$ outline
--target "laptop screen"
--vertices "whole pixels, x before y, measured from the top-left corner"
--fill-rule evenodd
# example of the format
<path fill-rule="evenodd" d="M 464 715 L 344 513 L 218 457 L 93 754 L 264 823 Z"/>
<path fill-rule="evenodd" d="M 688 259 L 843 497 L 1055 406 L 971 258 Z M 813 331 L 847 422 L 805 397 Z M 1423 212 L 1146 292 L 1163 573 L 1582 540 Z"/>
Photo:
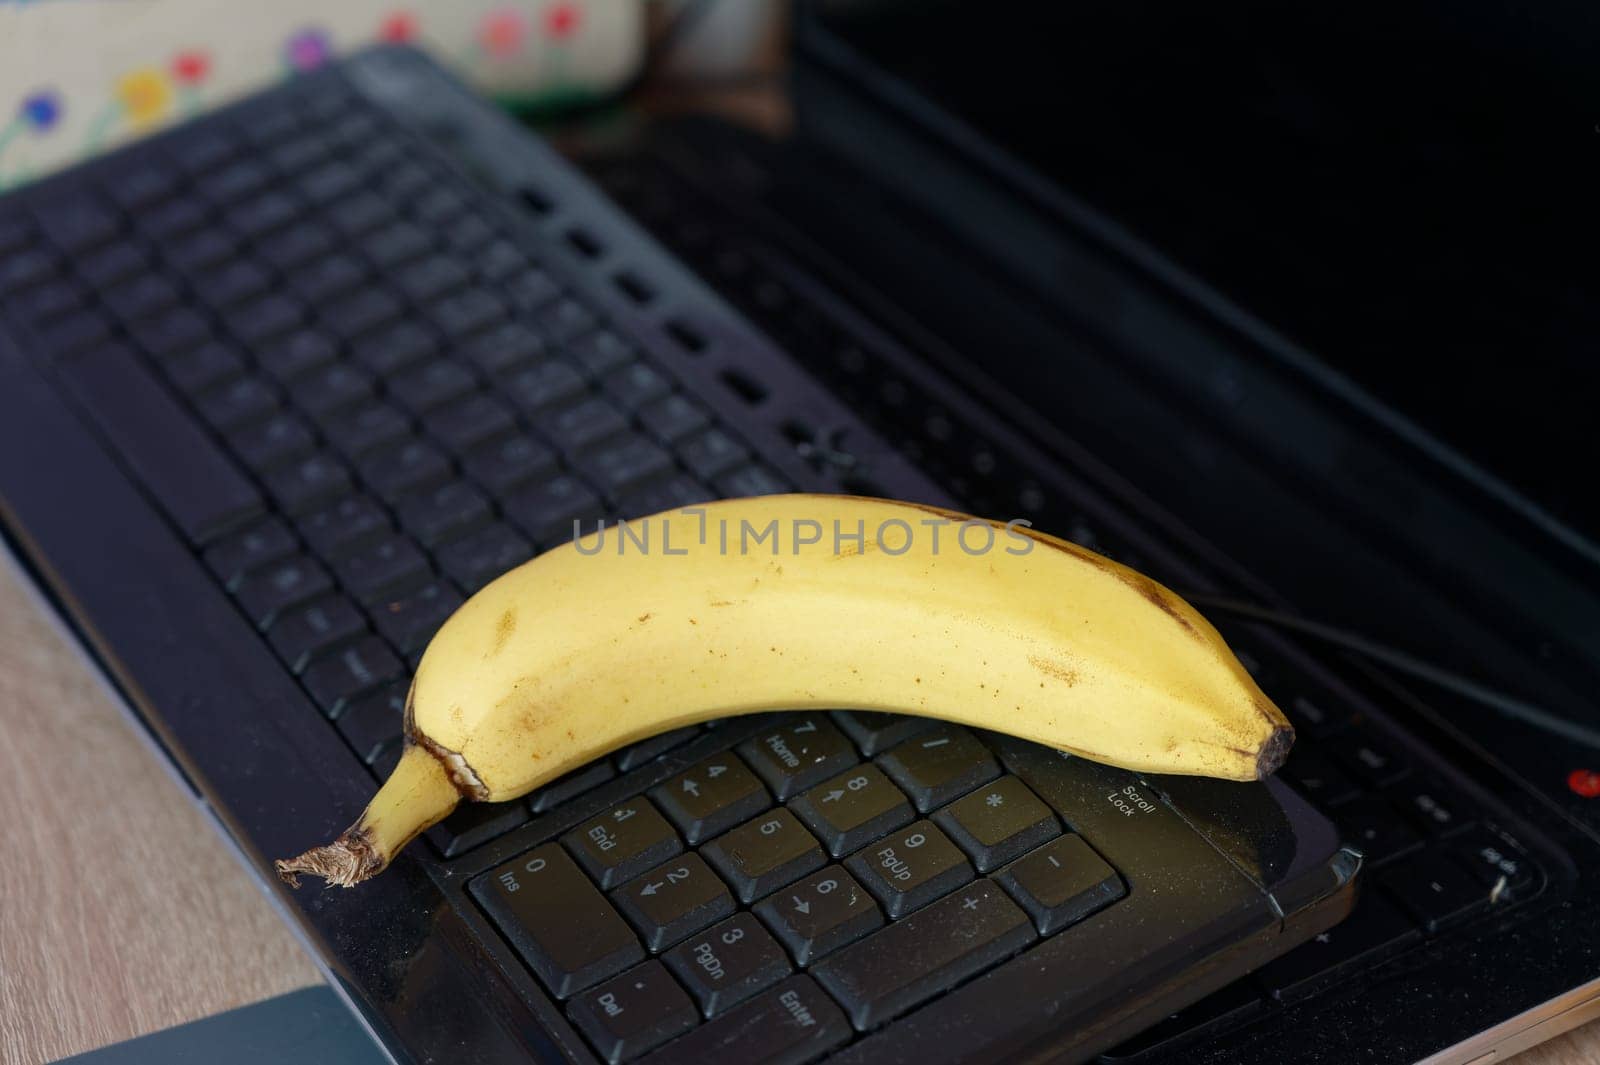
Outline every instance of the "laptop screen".
<path fill-rule="evenodd" d="M 1600 539 L 1600 496 L 1573 479 L 1600 455 L 1593 426 L 1600 385 L 1600 302 L 1594 290 L 1593 208 L 1600 188 L 1600 67 L 1586 61 L 1584 42 L 1600 39 L 1600 8 L 1571 0 L 1525 8 L 1494 4 L 1309 5 L 1263 0 L 1218 5 L 1164 0 L 993 5 L 970 0 L 839 0 L 819 6 L 826 28 L 1009 153 L 1103 211 L 1587 536 Z"/>

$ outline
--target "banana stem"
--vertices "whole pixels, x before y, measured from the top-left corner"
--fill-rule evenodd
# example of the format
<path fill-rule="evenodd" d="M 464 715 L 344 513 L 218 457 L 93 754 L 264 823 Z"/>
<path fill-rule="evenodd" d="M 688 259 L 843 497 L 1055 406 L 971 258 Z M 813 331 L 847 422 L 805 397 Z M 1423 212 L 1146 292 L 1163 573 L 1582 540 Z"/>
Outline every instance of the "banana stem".
<path fill-rule="evenodd" d="M 409 841 L 451 813 L 462 797 L 443 762 L 428 749 L 408 740 L 400 761 L 356 823 L 329 844 L 316 847 L 296 857 L 274 862 L 279 877 L 292 887 L 299 887 L 298 874 L 305 873 L 321 877 L 329 884 L 348 888 L 381 872 Z"/>

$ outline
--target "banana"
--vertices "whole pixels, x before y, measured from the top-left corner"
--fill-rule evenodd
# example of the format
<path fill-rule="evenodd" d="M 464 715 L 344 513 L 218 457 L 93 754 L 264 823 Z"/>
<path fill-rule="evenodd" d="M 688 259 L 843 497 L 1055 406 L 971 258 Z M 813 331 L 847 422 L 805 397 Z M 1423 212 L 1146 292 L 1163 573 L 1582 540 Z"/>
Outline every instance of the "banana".
<path fill-rule="evenodd" d="M 406 748 L 396 769 L 355 824 L 332 843 L 275 865 L 288 883 L 307 872 L 346 887 L 377 874 L 416 835 L 449 814 L 460 800 L 513 800 L 596 757 L 657 733 L 713 718 L 777 709 L 838 708 L 926 715 L 1013 735 L 1128 769 L 1253 781 L 1277 769 L 1293 741 L 1293 730 L 1205 619 L 1177 595 L 1134 570 L 1016 522 L 1003 524 L 911 503 L 852 497 L 792 495 L 731 500 L 670 512 L 585 535 L 511 570 L 470 598 L 434 635 L 415 674 L 405 713 Z"/>

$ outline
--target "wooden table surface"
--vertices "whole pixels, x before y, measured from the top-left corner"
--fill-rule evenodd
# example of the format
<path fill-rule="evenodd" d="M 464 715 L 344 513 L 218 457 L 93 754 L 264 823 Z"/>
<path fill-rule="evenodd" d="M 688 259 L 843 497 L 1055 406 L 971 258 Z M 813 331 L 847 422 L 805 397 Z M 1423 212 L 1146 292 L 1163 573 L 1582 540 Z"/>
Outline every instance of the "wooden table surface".
<path fill-rule="evenodd" d="M 119 711 L 107 689 L 11 570 L 0 564 L 0 767 L 0 981 L 0 1064 L 31 1065 L 132 1037 L 315 983 L 318 973 L 261 892 Z M 1520 1065 L 1571 1065 L 1600 1062 L 1600 1021 L 1521 1055 Z"/>

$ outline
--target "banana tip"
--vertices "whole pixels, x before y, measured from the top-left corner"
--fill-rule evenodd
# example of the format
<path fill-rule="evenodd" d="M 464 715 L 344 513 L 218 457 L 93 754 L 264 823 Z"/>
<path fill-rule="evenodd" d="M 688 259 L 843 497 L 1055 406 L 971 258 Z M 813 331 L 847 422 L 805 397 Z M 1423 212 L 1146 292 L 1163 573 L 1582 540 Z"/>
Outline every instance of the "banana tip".
<path fill-rule="evenodd" d="M 374 845 L 368 833 L 360 829 L 353 829 L 342 834 L 333 843 L 313 848 L 294 858 L 275 860 L 274 866 L 279 878 L 292 888 L 299 888 L 299 873 L 322 877 L 328 886 L 350 887 L 377 874 L 387 863 Z"/>
<path fill-rule="evenodd" d="M 1292 748 L 1295 738 L 1294 729 L 1286 724 L 1277 727 L 1263 744 L 1258 754 L 1256 770 L 1258 779 L 1263 780 L 1280 768 Z"/>

